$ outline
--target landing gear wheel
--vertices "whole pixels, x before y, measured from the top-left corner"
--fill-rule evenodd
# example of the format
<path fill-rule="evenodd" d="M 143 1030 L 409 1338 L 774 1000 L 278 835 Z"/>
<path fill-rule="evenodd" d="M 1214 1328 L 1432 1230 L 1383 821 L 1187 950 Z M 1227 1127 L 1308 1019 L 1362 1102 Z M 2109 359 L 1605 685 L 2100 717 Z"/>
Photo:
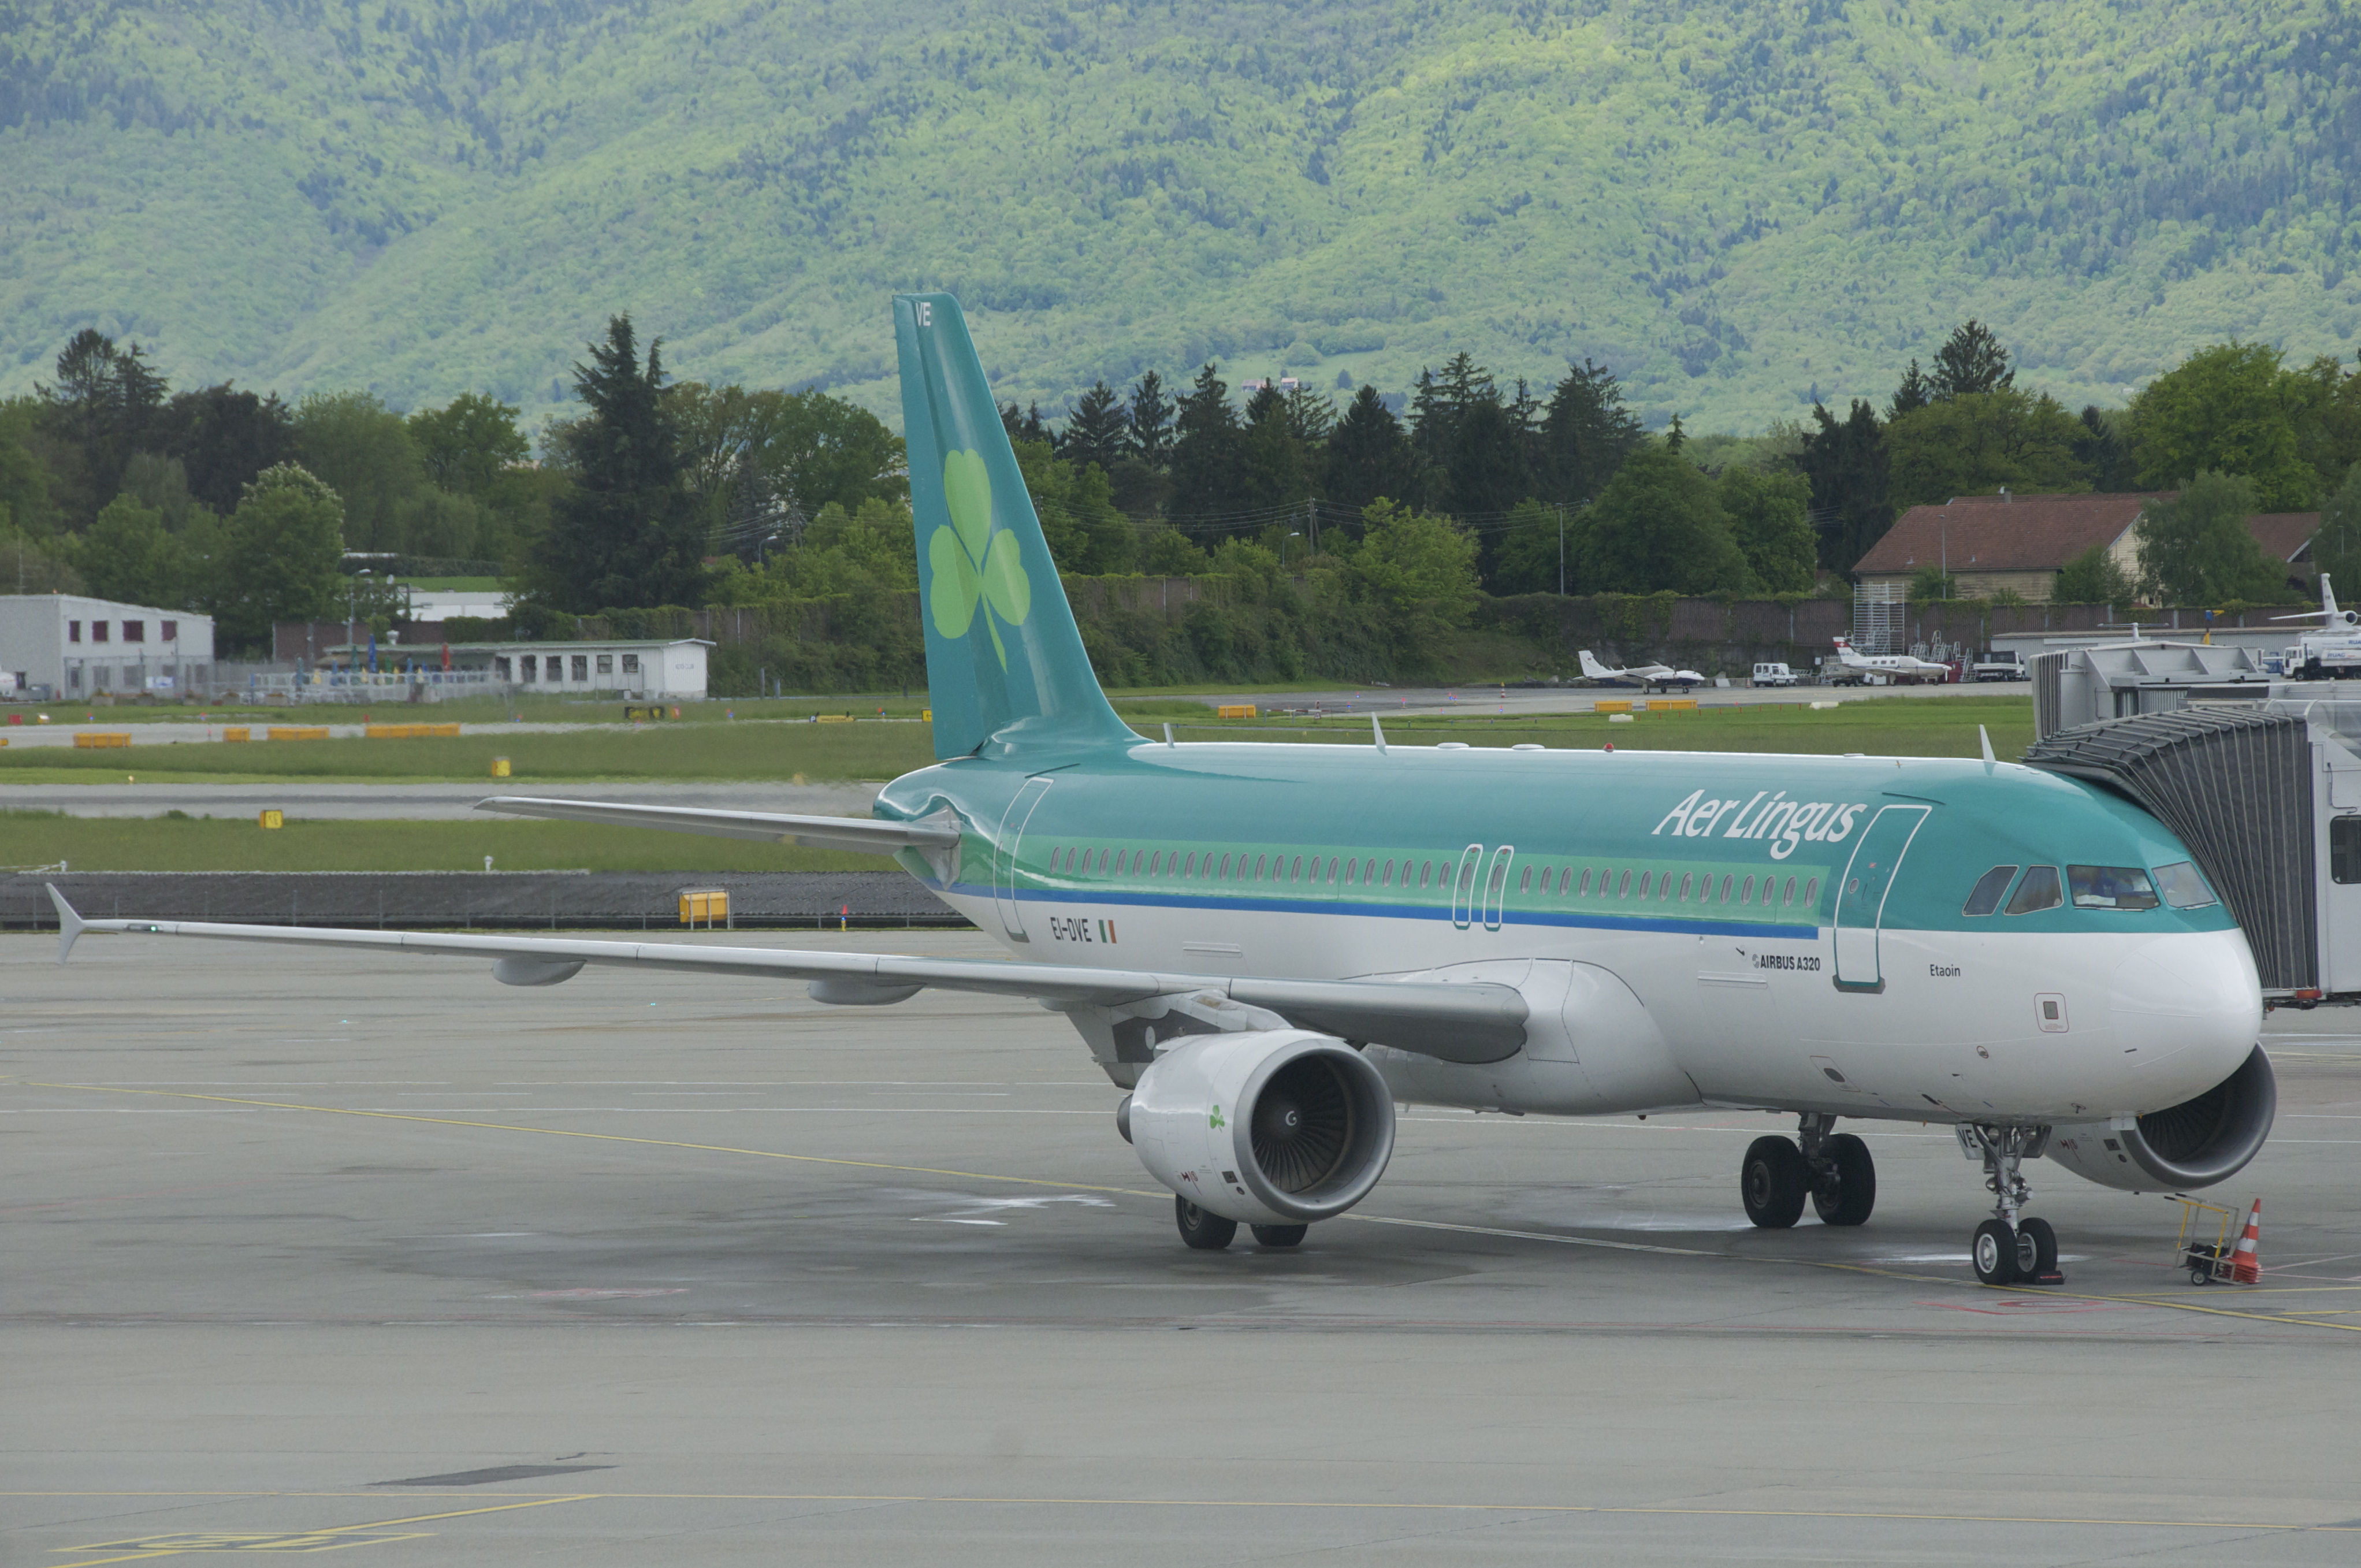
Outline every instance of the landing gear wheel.
<path fill-rule="evenodd" d="M 1750 1146 L 1741 1167 L 1741 1200 L 1750 1221 L 1758 1227 L 1774 1229 L 1791 1228 L 1801 1215 L 1809 1186 L 1810 1173 L 1798 1145 L 1787 1138 L 1773 1135 L 1758 1138 Z"/>
<path fill-rule="evenodd" d="M 2020 1277 L 2026 1282 L 2040 1284 L 2061 1284 L 2065 1281 L 2059 1269 L 2058 1239 L 2053 1227 L 2044 1219 L 2027 1216 L 2017 1227 L 2017 1256 Z"/>
<path fill-rule="evenodd" d="M 1215 1214 L 1176 1195 L 1175 1201 L 1176 1222 L 1182 1239 L 1191 1249 L 1222 1251 L 1230 1245 L 1237 1232 L 1238 1223 Z"/>
<path fill-rule="evenodd" d="M 1981 1223 L 1975 1231 L 1971 1245 L 1971 1262 L 1979 1283 L 1989 1286 L 2007 1286 L 2018 1278 L 2018 1234 L 2004 1220 L 1992 1219 Z"/>
<path fill-rule="evenodd" d="M 1303 1241 L 1308 1232 L 1308 1225 L 1265 1225 L 1257 1224 L 1250 1227 L 1255 1243 L 1259 1246 L 1274 1248 L 1294 1247 Z"/>
<path fill-rule="evenodd" d="M 1868 1220 L 1875 1203 L 1876 1181 L 1873 1161 L 1864 1140 L 1851 1134 L 1838 1134 L 1826 1139 L 1822 1148 L 1830 1168 L 1814 1182 L 1811 1196 L 1816 1213 L 1824 1223 L 1835 1226 L 1857 1226 Z"/>

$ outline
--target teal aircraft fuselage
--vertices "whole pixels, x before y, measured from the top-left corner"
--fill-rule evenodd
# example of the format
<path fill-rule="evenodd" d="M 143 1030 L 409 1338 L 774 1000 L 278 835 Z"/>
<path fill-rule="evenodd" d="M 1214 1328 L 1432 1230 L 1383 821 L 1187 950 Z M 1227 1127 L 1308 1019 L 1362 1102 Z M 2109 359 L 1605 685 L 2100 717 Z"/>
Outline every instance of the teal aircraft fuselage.
<path fill-rule="evenodd" d="M 2083 1121 L 2172 1106 L 2225 1079 L 2253 1049 L 2260 995 L 2246 941 L 2220 904 L 2074 895 L 2069 868 L 2137 868 L 2150 877 L 2191 857 L 2154 818 L 2094 786 L 2016 765 L 1920 759 L 1284 743 L 1137 744 L 1058 757 L 951 761 L 897 779 L 880 795 L 879 814 L 916 820 L 949 809 L 970 827 L 950 876 L 912 850 L 903 863 L 1018 956 L 1042 962 L 1288 976 L 1505 979 L 1528 995 L 1536 1037 L 1512 1063 L 1455 1064 L 1395 1051 L 1380 1057 L 1401 1098 L 1514 1111 L 1593 1113 L 1705 1102 L 1916 1120 Z M 2057 867 L 2058 901 L 2009 915 L 2012 892 Z M 1980 882 L 2013 866 L 1988 914 L 1965 914 Z M 1633 1003 L 1597 1027 L 1598 990 L 1626 989 Z M 1107 1061 L 1120 1082 L 1142 1064 Z"/>

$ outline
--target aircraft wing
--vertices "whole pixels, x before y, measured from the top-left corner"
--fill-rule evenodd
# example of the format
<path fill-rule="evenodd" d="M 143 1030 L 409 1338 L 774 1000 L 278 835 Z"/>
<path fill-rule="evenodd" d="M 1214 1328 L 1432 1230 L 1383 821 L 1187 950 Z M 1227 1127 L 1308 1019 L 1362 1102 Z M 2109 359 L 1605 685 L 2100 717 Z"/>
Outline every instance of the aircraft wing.
<path fill-rule="evenodd" d="M 760 841 L 792 843 L 804 847 L 890 854 L 905 847 L 939 853 L 957 850 L 961 840 L 961 828 L 947 814 L 922 821 L 909 822 L 496 795 L 478 803 L 477 809 L 515 816 L 636 827 Z"/>
<path fill-rule="evenodd" d="M 1522 1046 L 1528 1006 L 1514 988 L 1489 982 L 1301 980 L 1101 969 L 1074 965 L 680 944 L 120 919 L 83 920 L 52 884 L 48 889 L 60 922 L 60 963 L 84 932 L 111 932 L 384 950 L 491 960 L 496 979 L 514 985 L 549 985 L 570 979 L 588 964 L 809 981 L 815 1000 L 852 1004 L 890 1004 L 928 988 L 1035 999 L 1053 1007 L 1082 1004 L 1120 1006 L 1160 996 L 1213 993 L 1279 1014 L 1294 1025 L 1461 1063 L 1502 1060 Z"/>

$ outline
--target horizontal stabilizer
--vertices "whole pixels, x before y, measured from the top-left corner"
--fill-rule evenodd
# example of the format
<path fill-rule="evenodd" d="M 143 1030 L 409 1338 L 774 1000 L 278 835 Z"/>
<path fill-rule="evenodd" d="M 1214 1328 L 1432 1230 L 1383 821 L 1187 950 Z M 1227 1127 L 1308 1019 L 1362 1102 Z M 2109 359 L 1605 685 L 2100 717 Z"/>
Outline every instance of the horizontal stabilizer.
<path fill-rule="evenodd" d="M 590 822 L 850 851 L 891 854 L 907 847 L 936 854 L 955 851 L 961 841 L 961 828 L 947 813 L 921 821 L 908 822 L 523 797 L 500 796 L 480 801 L 476 809 L 528 817 Z"/>
<path fill-rule="evenodd" d="M 91 931 L 376 949 L 489 960 L 504 983 L 532 986 L 561 983 L 586 964 L 817 981 L 815 1000 L 876 1004 L 928 989 L 1029 998 L 1051 1005 L 1123 1006 L 1160 996 L 1213 993 L 1279 1014 L 1297 1026 L 1454 1061 L 1488 1063 L 1511 1056 L 1523 1045 L 1528 1007 L 1521 992 L 1507 985 L 1375 980 L 1318 981 L 1098 969 L 1084 966 L 683 944 L 120 919 L 83 920 L 52 890 L 68 938 Z"/>

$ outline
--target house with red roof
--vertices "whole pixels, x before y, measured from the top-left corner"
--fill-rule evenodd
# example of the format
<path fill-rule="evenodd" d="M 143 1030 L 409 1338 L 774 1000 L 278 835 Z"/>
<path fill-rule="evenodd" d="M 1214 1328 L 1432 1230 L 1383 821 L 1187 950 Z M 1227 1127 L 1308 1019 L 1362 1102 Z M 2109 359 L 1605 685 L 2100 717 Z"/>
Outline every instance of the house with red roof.
<path fill-rule="evenodd" d="M 1898 601 L 1920 572 L 1947 569 L 1963 598 L 1990 598 L 2006 589 L 2029 603 L 2050 603 L 2058 574 L 2066 565 L 2097 546 L 2133 580 L 2138 578 L 2137 524 L 2149 505 L 2176 499 L 2178 492 L 1971 496 L 1909 509 L 1853 567 L 1855 581 L 1876 597 Z M 2301 582 L 2319 512 L 2256 514 L 2246 523 L 2267 555 L 2290 566 L 2291 578 Z"/>

